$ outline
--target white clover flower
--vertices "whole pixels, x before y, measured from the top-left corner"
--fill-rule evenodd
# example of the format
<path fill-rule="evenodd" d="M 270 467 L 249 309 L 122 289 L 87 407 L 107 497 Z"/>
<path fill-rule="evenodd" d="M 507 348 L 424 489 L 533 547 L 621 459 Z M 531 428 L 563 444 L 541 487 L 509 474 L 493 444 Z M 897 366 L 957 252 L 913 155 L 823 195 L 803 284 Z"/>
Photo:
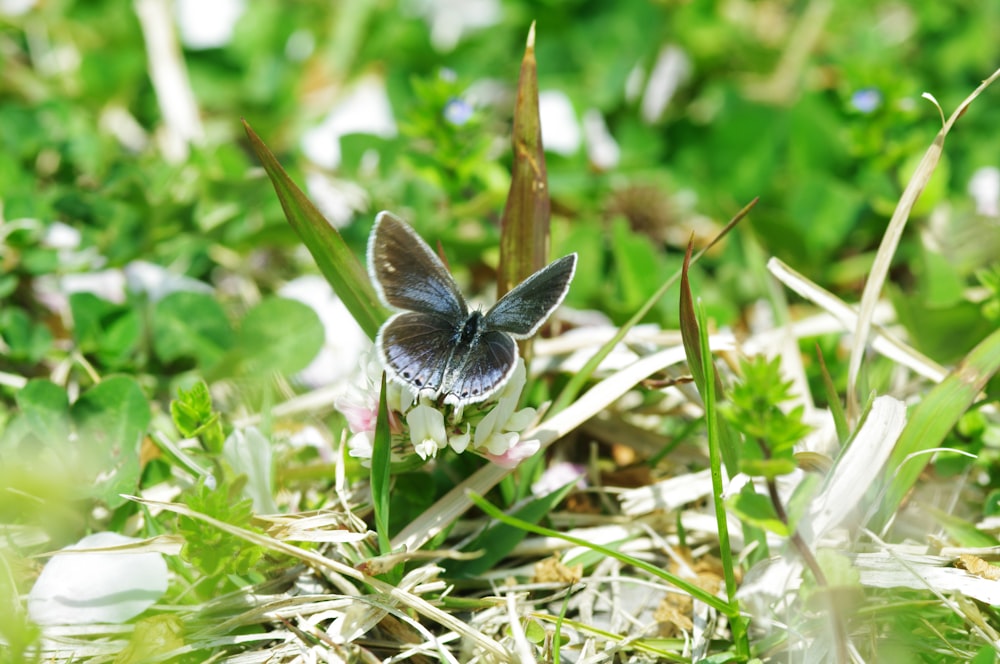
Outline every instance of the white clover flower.
<path fill-rule="evenodd" d="M 442 412 L 427 404 L 421 403 L 415 407 L 406 414 L 406 421 L 409 428 L 410 438 L 416 452 L 423 460 L 435 456 L 438 450 L 448 446 L 448 440 L 444 424 L 444 417 Z"/>
<path fill-rule="evenodd" d="M 351 457 L 357 458 L 363 461 L 370 461 L 373 455 L 373 433 L 364 431 L 353 434 L 348 440 L 348 452 Z"/>
<path fill-rule="evenodd" d="M 538 450 L 538 440 L 522 441 L 519 434 L 535 420 L 536 412 L 533 408 L 516 409 L 526 381 L 526 372 L 523 361 L 519 359 L 511 378 L 501 391 L 495 404 L 472 404 L 469 421 L 462 420 L 464 409 L 460 406 L 442 406 L 433 400 L 420 396 L 406 386 L 393 382 L 387 383 L 386 395 L 391 433 L 397 443 L 408 438 L 416 454 L 424 460 L 434 457 L 440 451 L 449 447 L 458 455 L 469 449 L 505 467 L 512 467 Z M 352 434 L 348 441 L 349 454 L 364 461 L 371 459 L 378 408 L 378 396 L 383 368 L 374 351 L 362 355 L 358 385 L 350 388 L 335 400 L 335 406 L 346 418 Z M 400 461 L 398 446 L 394 445 L 393 461 Z"/>
<path fill-rule="evenodd" d="M 492 410 L 485 415 L 475 428 L 473 448 L 491 456 L 502 456 L 519 442 L 519 433 L 529 425 L 536 415 L 535 409 L 527 408 L 514 412 L 526 381 L 526 372 L 523 360 L 519 358 L 512 377 L 502 391 L 499 400 Z"/>
<path fill-rule="evenodd" d="M 469 424 L 466 424 L 464 431 L 461 433 L 453 434 L 448 437 L 448 443 L 452 450 L 459 454 L 465 451 L 468 447 L 471 440 L 471 428 Z"/>

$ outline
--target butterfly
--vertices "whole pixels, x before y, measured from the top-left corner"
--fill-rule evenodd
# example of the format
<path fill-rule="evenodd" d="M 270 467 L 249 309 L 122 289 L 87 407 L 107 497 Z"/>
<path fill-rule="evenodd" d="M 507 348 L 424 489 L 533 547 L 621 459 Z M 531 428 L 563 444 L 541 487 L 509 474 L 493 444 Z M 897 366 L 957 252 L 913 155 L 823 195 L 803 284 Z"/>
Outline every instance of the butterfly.
<path fill-rule="evenodd" d="M 408 224 L 393 214 L 383 211 L 377 217 L 369 239 L 367 253 L 369 273 L 382 301 L 398 311 L 382 325 L 376 338 L 377 353 L 391 380 L 408 386 L 420 394 L 458 407 L 486 400 L 503 387 L 514 372 L 518 355 L 516 340 L 531 337 L 565 298 L 575 271 L 577 257 L 575 253 L 560 258 L 533 274 L 503 297 L 487 311 L 470 310 L 454 279 L 436 254 Z"/>

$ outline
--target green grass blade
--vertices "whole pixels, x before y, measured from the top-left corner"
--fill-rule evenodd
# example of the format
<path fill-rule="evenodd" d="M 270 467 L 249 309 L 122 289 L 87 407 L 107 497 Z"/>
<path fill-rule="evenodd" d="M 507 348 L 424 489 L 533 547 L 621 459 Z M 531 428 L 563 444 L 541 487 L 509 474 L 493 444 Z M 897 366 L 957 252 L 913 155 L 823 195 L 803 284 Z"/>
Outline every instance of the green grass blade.
<path fill-rule="evenodd" d="M 391 552 L 389 529 L 391 466 L 391 436 L 388 418 L 388 408 L 386 402 L 386 377 L 383 371 L 379 401 L 379 409 L 377 414 L 370 473 L 370 482 L 374 515 L 380 555 L 385 555 Z"/>
<path fill-rule="evenodd" d="M 450 576 L 465 578 L 476 578 L 493 569 L 520 543 L 524 536 L 524 532 L 503 523 L 492 524 L 462 549 L 470 552 L 480 550 L 484 553 L 478 558 L 444 563 Z M 575 481 L 546 495 L 530 501 L 515 512 L 515 517 L 530 523 L 535 523 L 549 514 L 575 488 Z"/>
<path fill-rule="evenodd" d="M 367 335 L 373 340 L 389 313 L 381 303 L 364 267 L 336 230 L 329 223 L 301 190 L 291 179 L 270 150 L 244 120 L 244 127 L 253 150 L 261 162 L 273 185 L 287 220 L 300 237 L 314 258 L 318 266 L 348 310 Z"/>
<path fill-rule="evenodd" d="M 816 344 L 816 352 L 823 381 L 825 393 L 829 409 L 833 418 L 839 442 L 842 444 L 848 440 L 850 436 L 850 428 L 847 421 L 846 413 L 826 364 L 821 350 L 818 344 Z"/>
<path fill-rule="evenodd" d="M 972 349 L 962 362 L 913 409 L 906 426 L 889 460 L 888 470 L 895 470 L 874 521 L 875 530 L 879 530 L 888 522 L 931 458 L 925 451 L 940 446 L 948 433 L 978 397 L 988 381 L 1000 368 L 1000 330 L 997 330 Z"/>

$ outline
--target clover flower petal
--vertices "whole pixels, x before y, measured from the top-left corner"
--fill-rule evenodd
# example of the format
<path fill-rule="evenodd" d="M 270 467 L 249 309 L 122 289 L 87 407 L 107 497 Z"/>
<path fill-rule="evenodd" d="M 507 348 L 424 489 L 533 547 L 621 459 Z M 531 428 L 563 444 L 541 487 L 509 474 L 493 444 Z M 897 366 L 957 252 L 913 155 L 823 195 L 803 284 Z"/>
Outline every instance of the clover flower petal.
<path fill-rule="evenodd" d="M 410 438 L 416 452 L 423 460 L 435 456 L 438 450 L 447 446 L 448 442 L 444 424 L 444 418 L 442 412 L 426 404 L 419 404 L 406 414 L 406 420 L 410 433 Z"/>

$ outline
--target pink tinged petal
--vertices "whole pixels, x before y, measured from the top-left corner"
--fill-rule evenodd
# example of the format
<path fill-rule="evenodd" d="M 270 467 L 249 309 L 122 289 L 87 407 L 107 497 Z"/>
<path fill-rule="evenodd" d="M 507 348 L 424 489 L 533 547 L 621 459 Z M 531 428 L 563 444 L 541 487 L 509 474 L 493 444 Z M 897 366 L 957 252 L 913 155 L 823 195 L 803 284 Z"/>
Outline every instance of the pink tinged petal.
<path fill-rule="evenodd" d="M 529 440 L 523 440 L 500 455 L 486 454 L 484 456 L 503 468 L 514 468 L 523 460 L 532 456 L 540 449 L 540 442 L 536 439 Z"/>
<path fill-rule="evenodd" d="M 576 480 L 578 488 L 583 489 L 586 485 L 586 469 L 583 465 L 566 462 L 560 462 L 553 465 L 542 473 L 541 477 L 531 487 L 532 494 L 539 497 L 547 495 Z"/>
<path fill-rule="evenodd" d="M 505 453 L 517 444 L 519 437 L 518 433 L 509 432 L 504 433 L 496 433 L 486 442 L 484 451 L 488 454 L 501 455 Z"/>
<path fill-rule="evenodd" d="M 374 431 L 377 414 L 377 402 L 370 393 L 364 394 L 354 391 L 335 399 L 334 404 L 338 411 L 342 413 L 347 421 L 349 427 L 353 433 Z"/>

